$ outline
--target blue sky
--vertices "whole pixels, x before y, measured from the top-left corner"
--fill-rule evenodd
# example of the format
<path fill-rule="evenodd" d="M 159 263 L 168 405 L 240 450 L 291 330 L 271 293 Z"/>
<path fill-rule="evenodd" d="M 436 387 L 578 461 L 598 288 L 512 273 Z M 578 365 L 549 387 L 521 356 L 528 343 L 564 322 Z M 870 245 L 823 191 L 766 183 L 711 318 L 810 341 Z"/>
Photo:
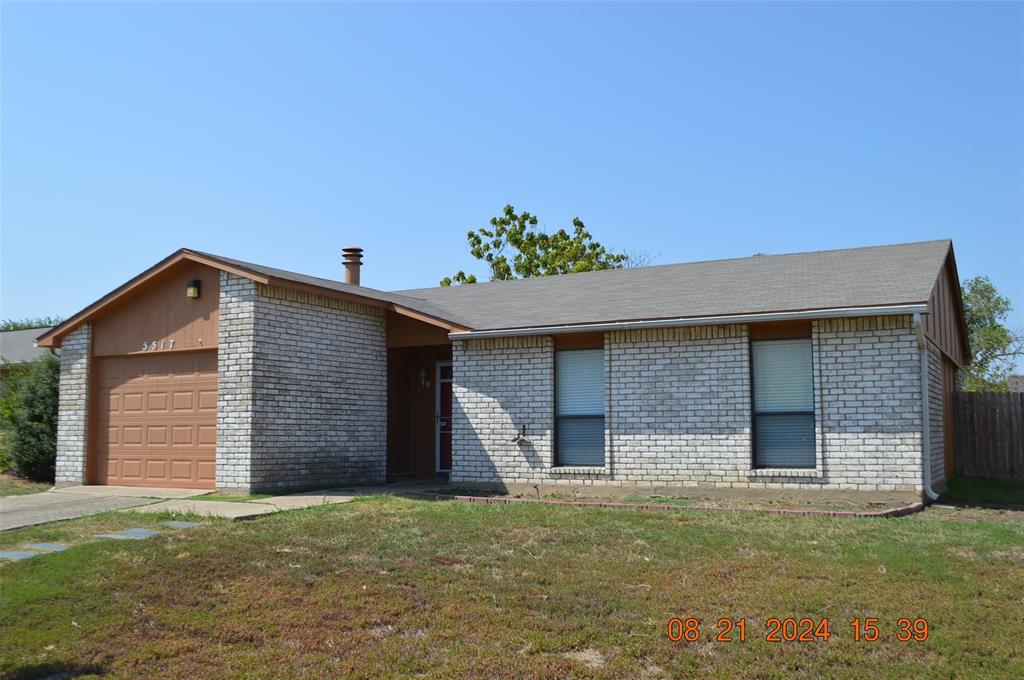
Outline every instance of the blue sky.
<path fill-rule="evenodd" d="M 660 263 L 953 237 L 962 278 L 987 273 L 1017 306 L 1012 325 L 1024 327 L 1024 10 L 1020 3 L 707 3 L 655 4 L 29 3 L 2 3 L 1 316 L 69 315 L 182 245 L 331 278 L 341 278 L 340 248 L 354 242 L 366 248 L 363 283 L 385 289 L 429 286 L 460 268 L 483 273 L 468 254 L 464 235 L 510 203 L 539 215 L 543 226 L 558 229 L 577 216 L 608 246 L 652 253 Z"/>

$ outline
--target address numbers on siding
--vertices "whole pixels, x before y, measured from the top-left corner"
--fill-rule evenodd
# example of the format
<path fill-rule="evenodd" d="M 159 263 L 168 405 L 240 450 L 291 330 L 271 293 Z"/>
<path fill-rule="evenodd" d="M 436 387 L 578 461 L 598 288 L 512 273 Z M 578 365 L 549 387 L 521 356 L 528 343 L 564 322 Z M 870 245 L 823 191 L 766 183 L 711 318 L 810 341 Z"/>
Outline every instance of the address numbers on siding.
<path fill-rule="evenodd" d="M 142 351 L 152 351 L 170 349 L 174 349 L 175 339 L 168 340 L 160 339 L 162 340 L 143 341 L 142 346 Z"/>

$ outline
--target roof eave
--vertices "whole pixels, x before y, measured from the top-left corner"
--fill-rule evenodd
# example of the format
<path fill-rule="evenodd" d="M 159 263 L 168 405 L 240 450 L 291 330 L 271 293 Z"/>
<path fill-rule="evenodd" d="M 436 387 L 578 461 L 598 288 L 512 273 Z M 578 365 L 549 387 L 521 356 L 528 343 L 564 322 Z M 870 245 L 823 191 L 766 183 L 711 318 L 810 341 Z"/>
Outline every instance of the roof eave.
<path fill-rule="evenodd" d="M 63 337 L 85 322 L 89 320 L 133 290 L 175 265 L 185 260 L 202 264 L 243 277 L 263 285 L 273 285 L 312 292 L 330 297 L 345 299 L 396 312 L 439 327 L 449 332 L 465 332 L 469 328 L 453 322 L 394 302 L 384 301 L 350 292 L 339 291 L 263 274 L 231 262 L 227 262 L 211 255 L 181 248 L 159 262 L 73 315 L 37 338 L 36 343 L 38 347 L 59 347 Z"/>
<path fill-rule="evenodd" d="M 681 317 L 661 319 L 636 320 L 496 329 L 449 333 L 449 339 L 458 340 L 497 337 L 513 337 L 567 333 L 602 332 L 621 330 L 668 328 L 691 326 L 810 319 L 841 318 L 845 317 L 898 315 L 918 313 L 927 313 L 927 302 L 915 302 L 890 305 L 815 309 L 711 316 Z"/>

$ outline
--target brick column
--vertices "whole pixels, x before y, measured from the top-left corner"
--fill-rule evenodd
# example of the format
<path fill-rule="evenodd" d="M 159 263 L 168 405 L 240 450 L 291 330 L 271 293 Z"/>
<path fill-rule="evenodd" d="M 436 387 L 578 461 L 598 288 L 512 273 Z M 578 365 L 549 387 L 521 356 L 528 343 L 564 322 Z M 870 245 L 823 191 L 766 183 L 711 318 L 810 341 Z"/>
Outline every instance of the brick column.
<path fill-rule="evenodd" d="M 253 440 L 253 408 L 254 404 L 253 373 L 255 330 L 255 284 L 249 280 L 221 271 L 220 278 L 219 339 L 218 344 L 218 398 L 216 464 L 216 488 L 249 492 L 251 488 L 251 475 Z"/>
<path fill-rule="evenodd" d="M 91 345 L 91 325 L 86 323 L 64 338 L 61 348 L 56 469 L 56 486 L 64 486 L 82 484 L 86 481 L 87 436 L 89 377 Z"/>

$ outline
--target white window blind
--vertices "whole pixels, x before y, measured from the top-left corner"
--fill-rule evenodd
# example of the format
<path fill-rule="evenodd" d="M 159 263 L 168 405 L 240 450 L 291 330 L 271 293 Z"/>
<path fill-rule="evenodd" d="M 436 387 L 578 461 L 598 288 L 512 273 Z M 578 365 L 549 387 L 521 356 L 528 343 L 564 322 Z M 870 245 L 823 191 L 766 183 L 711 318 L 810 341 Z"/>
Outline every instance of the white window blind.
<path fill-rule="evenodd" d="M 752 342 L 754 380 L 754 400 L 755 410 L 760 413 L 773 412 L 813 411 L 813 390 L 811 348 L 810 339 L 758 341 Z"/>
<path fill-rule="evenodd" d="M 814 411 L 811 339 L 756 341 L 751 343 L 753 382 L 755 457 L 756 467 L 773 467 L 796 468 L 815 466 Z"/>
<path fill-rule="evenodd" d="M 604 406 L 605 400 L 604 351 L 600 349 L 588 350 L 569 350 L 556 352 L 556 464 L 564 466 L 604 466 Z"/>

